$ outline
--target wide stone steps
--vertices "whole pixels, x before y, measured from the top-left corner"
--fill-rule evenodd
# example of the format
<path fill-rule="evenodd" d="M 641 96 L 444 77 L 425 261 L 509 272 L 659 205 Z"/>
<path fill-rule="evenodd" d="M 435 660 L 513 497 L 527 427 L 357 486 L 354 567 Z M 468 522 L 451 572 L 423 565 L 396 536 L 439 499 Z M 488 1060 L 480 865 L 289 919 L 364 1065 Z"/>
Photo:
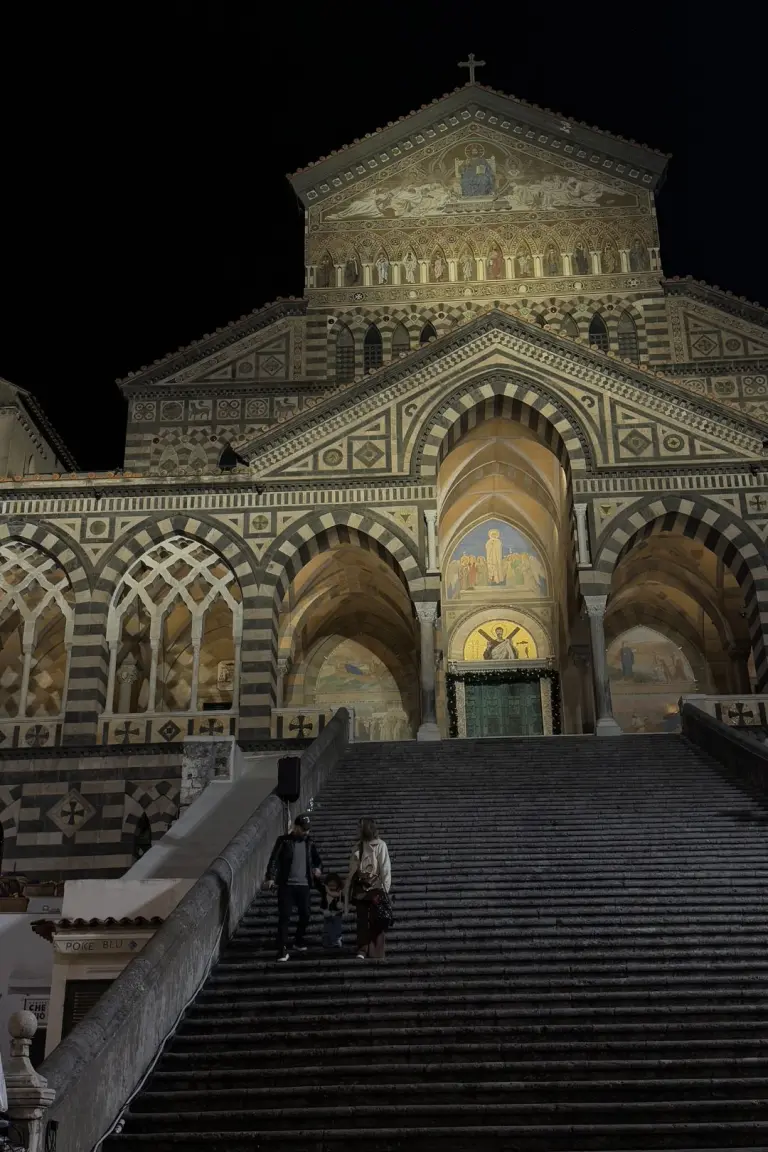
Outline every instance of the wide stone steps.
<path fill-rule="evenodd" d="M 353 923 L 345 923 L 345 949 L 329 954 L 320 949 L 321 916 L 315 905 L 305 952 L 275 966 L 276 900 L 268 894 L 258 896 L 126 1117 L 122 1134 L 110 1138 L 103 1151 L 324 1152 L 623 1152 L 768 1147 L 768 809 L 749 798 L 679 737 L 640 737 L 598 741 L 574 738 L 354 747 L 313 806 L 313 829 L 327 869 L 344 873 L 360 816 L 375 815 L 391 849 L 395 919 L 385 964 L 353 960 Z"/>

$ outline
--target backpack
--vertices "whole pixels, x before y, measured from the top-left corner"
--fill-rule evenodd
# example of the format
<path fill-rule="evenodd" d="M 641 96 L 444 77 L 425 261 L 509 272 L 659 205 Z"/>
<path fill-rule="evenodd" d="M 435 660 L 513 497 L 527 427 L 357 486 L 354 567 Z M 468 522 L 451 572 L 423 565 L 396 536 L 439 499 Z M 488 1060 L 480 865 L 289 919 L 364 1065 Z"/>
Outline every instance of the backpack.
<path fill-rule="evenodd" d="M 352 886 L 352 899 L 364 899 L 368 893 L 375 885 L 379 878 L 379 868 L 377 856 L 370 842 L 366 843 L 361 841 L 359 847 L 359 855 L 358 866 Z"/>

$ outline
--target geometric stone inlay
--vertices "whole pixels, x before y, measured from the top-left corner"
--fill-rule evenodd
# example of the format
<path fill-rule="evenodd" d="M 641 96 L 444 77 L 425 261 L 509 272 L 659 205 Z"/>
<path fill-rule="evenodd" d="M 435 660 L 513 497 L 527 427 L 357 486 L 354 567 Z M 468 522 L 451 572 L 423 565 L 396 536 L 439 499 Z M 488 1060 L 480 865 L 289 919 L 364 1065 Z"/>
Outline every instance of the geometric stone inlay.
<path fill-rule="evenodd" d="M 651 440 L 643 433 L 638 430 L 633 430 L 626 435 L 620 442 L 621 446 L 626 449 L 634 455 L 638 456 L 648 448 L 651 444 Z"/>
<path fill-rule="evenodd" d="M 167 742 L 171 742 L 181 732 L 181 728 L 171 720 L 169 719 L 162 727 L 158 729 L 159 733 Z"/>
<path fill-rule="evenodd" d="M 67 795 L 62 798 L 48 811 L 47 815 L 65 836 L 72 836 L 86 824 L 96 813 L 95 808 L 75 789 L 71 789 Z"/>
<path fill-rule="evenodd" d="M 362 463 L 366 467 L 372 467 L 384 456 L 384 452 L 376 445 L 369 440 L 354 453 L 354 457 Z"/>

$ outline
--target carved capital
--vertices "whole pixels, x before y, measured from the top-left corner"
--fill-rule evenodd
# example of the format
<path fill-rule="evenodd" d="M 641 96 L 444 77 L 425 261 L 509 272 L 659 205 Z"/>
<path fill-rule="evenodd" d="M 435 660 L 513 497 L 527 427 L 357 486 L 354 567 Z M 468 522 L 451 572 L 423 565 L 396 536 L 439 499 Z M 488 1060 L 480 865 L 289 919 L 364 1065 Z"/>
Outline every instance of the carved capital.
<path fill-rule="evenodd" d="M 438 606 L 436 601 L 423 601 L 415 603 L 415 608 L 418 619 L 422 623 L 430 623 L 434 625 L 437 618 L 437 610 Z"/>
<path fill-rule="evenodd" d="M 277 662 L 277 670 L 279 675 L 283 678 L 287 674 L 291 667 L 291 656 L 279 658 Z"/>
<path fill-rule="evenodd" d="M 604 617 L 608 598 L 607 595 L 598 596 L 586 595 L 583 597 L 587 616 L 591 618 L 593 617 L 600 618 Z"/>
<path fill-rule="evenodd" d="M 430 525 L 434 528 L 436 524 L 437 518 L 437 509 L 424 509 L 424 515 L 425 519 L 428 525 Z"/>

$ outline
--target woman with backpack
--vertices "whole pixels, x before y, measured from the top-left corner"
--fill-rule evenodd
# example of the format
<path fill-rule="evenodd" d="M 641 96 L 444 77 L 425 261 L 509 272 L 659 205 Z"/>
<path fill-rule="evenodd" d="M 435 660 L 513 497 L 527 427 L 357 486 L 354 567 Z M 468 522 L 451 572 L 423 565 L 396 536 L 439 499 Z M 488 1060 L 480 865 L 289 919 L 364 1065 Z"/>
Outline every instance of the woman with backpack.
<path fill-rule="evenodd" d="M 385 841 L 379 838 L 375 822 L 372 818 L 366 818 L 361 821 L 359 841 L 352 852 L 344 891 L 346 912 L 348 912 L 350 899 L 355 904 L 357 920 L 357 959 L 383 959 L 385 955 L 385 932 L 392 922 L 392 912 L 388 894 L 391 883 L 391 869 L 389 853 Z"/>

